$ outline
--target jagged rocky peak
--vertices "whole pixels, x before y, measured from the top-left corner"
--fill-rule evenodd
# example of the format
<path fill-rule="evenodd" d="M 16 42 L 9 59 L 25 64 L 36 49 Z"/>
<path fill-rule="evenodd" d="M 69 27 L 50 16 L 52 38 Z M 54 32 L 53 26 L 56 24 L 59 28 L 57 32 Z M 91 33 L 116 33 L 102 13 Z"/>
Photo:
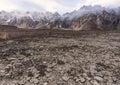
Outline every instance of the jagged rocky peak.
<path fill-rule="evenodd" d="M 73 19 L 72 21 L 72 25 L 71 23 L 69 28 L 71 28 L 75 30 L 115 30 L 119 28 L 120 21 L 120 17 L 115 14 L 110 13 L 104 10 L 103 9 L 102 13 L 98 14 L 89 14 L 83 15 L 83 16 L 76 19 Z"/>
<path fill-rule="evenodd" d="M 74 12 L 64 14 L 63 27 L 68 28 L 75 30 L 114 30 L 119 28 L 120 27 L 119 23 L 120 25 L 120 16 L 119 18 L 120 13 L 118 11 L 120 10 L 119 8 L 115 9 L 102 7 L 98 5 L 94 5 L 96 6 L 84 6 L 82 7 L 78 10 L 72 11 Z"/>
<path fill-rule="evenodd" d="M 89 5 L 91 6 L 85 6 L 85 5 L 80 8 L 80 9 L 72 11 L 72 12 L 64 14 L 63 16 L 66 18 L 69 18 L 69 20 L 76 18 L 78 18 L 86 14 L 98 14 L 102 12 L 104 9 L 105 11 L 105 8 L 98 5 L 93 6 Z"/>
<path fill-rule="evenodd" d="M 34 29 L 49 28 L 49 29 L 56 28 L 63 28 L 77 30 L 101 30 L 120 29 L 120 7 L 116 8 L 107 8 L 97 5 L 93 6 L 89 5 L 91 6 L 82 6 L 80 9 L 72 11 L 73 12 L 68 12 L 62 15 L 61 15 L 57 12 L 53 13 L 49 12 L 31 12 L 27 11 L 27 12 L 14 11 L 10 12 L 2 11 L 0 13 L 0 24 L 3 25 L 9 25 L 16 26 L 20 28 L 30 28 Z"/>
<path fill-rule="evenodd" d="M 100 10 L 104 10 L 106 8 L 99 5 L 90 6 L 92 5 L 87 6 L 85 5 L 81 7 L 80 10 L 90 10 L 91 12 L 91 10 L 95 11 Z"/>
<path fill-rule="evenodd" d="M 2 11 L 0 13 L 0 24 L 5 25 L 11 25 L 16 26 L 22 28 L 36 28 L 34 27 L 40 28 L 36 26 L 40 26 L 37 24 L 43 24 L 41 25 L 45 26 L 52 21 L 53 22 L 60 19 L 60 17 L 61 17 L 59 13 L 55 12 L 57 13 L 45 12 L 31 12 L 27 11 L 27 12 L 14 11 L 10 12 Z M 40 23 L 43 22 L 45 23 Z"/>

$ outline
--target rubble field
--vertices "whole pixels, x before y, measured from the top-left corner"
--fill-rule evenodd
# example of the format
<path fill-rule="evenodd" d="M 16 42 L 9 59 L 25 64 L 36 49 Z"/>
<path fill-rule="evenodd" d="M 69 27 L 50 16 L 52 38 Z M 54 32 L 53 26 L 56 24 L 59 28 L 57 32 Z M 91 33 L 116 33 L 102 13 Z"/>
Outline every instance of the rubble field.
<path fill-rule="evenodd" d="M 25 37 L 13 39 L 3 40 L 0 41 L 0 85 L 120 85 L 120 33 L 115 32 L 105 33 L 94 34 L 94 33 L 90 34 L 86 32 L 82 35 L 78 36 L 50 36 L 42 37 L 44 36 Z"/>

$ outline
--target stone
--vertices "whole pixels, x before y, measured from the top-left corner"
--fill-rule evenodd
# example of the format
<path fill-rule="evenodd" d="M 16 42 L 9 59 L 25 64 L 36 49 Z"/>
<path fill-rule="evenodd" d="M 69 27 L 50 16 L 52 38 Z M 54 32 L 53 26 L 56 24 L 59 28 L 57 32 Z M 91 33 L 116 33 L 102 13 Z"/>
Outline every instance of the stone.
<path fill-rule="evenodd" d="M 50 68 L 52 68 L 58 64 L 53 62 L 53 63 L 47 66 Z"/>
<path fill-rule="evenodd" d="M 38 84 L 39 82 L 39 80 L 35 78 L 34 78 L 30 80 L 32 83 Z"/>
<path fill-rule="evenodd" d="M 13 61 L 11 60 L 16 60 L 16 58 L 8 58 L 8 60 Z"/>
<path fill-rule="evenodd" d="M 96 80 L 92 80 L 90 81 L 92 85 L 100 85 Z"/>
<path fill-rule="evenodd" d="M 28 82 L 31 78 L 32 77 L 27 77 L 26 79 Z"/>
<path fill-rule="evenodd" d="M 46 82 L 42 85 L 48 85 L 48 82 Z"/>
<path fill-rule="evenodd" d="M 35 85 L 33 83 L 27 82 L 26 81 L 25 85 Z"/>
<path fill-rule="evenodd" d="M 26 82 L 22 80 L 17 83 L 20 85 L 24 85 L 25 83 Z"/>
<path fill-rule="evenodd" d="M 95 76 L 94 79 L 98 81 L 103 81 L 103 78 L 99 76 Z"/>
<path fill-rule="evenodd" d="M 83 83 L 87 80 L 85 78 L 81 77 L 79 78 L 81 83 Z"/>
<path fill-rule="evenodd" d="M 45 69 L 48 71 L 46 72 L 51 72 L 53 70 L 50 68 Z"/>
<path fill-rule="evenodd" d="M 64 76 L 61 78 L 65 81 L 68 81 L 69 79 L 69 77 L 68 76 Z"/>
<path fill-rule="evenodd" d="M 44 61 L 43 60 L 43 64 L 46 64 L 48 62 Z"/>
<path fill-rule="evenodd" d="M 1 73 L 4 73 L 6 71 L 4 70 L 0 70 Z"/>
<path fill-rule="evenodd" d="M 113 83 L 116 83 L 117 82 L 117 78 L 113 77 L 112 78 Z"/>
<path fill-rule="evenodd" d="M 15 41 L 12 40 L 10 40 L 6 42 L 8 43 L 6 44 L 11 44 Z"/>
<path fill-rule="evenodd" d="M 37 73 L 33 75 L 35 76 L 33 77 L 37 78 L 41 75 Z"/>

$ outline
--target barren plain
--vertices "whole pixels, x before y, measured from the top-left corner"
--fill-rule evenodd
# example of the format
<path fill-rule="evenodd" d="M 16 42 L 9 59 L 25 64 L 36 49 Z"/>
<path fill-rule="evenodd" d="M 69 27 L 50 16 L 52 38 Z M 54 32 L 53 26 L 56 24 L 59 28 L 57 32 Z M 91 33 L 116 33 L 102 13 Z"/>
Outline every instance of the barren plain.
<path fill-rule="evenodd" d="M 41 35 L 30 37 L 21 37 L 13 39 L 1 40 L 0 43 L 0 85 L 120 85 L 120 33 L 118 32 L 97 32 L 85 32 L 83 33 L 81 32 L 76 35 L 65 33 L 61 35 L 57 34 L 53 36 L 41 36 Z"/>

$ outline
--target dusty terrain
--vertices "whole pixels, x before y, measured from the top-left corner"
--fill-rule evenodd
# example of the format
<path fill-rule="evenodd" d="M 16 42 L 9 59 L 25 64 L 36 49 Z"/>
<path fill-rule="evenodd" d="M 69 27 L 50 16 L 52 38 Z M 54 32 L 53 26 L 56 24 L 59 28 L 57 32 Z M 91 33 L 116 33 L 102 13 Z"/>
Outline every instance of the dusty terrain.
<path fill-rule="evenodd" d="M 53 36 L 45 37 L 41 36 L 33 37 L 28 37 L 15 39 L 3 40 L 0 41 L 0 85 L 120 85 L 120 33 L 115 32 L 94 34 L 95 33 L 87 33 L 87 32 L 82 35 L 78 36 L 69 36 L 71 35 L 65 36 L 67 35 L 61 36 Z"/>

